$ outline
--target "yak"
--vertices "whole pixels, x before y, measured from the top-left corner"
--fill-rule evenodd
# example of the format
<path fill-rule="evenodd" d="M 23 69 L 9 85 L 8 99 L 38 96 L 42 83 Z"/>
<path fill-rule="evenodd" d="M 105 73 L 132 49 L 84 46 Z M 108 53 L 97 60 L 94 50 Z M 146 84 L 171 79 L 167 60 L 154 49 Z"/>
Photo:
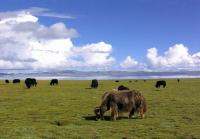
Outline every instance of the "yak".
<path fill-rule="evenodd" d="M 52 79 L 50 83 L 51 87 L 53 85 L 58 85 L 58 79 Z"/>
<path fill-rule="evenodd" d="M 95 108 L 94 113 L 95 111 L 96 116 L 96 120 L 101 119 L 103 120 L 104 118 L 104 113 L 109 110 L 111 109 L 111 118 L 112 120 L 116 120 L 118 117 L 119 113 L 129 112 L 129 116 L 127 117 L 131 118 L 134 114 L 135 112 L 139 112 L 142 119 L 143 117 L 144 119 L 144 114 L 147 110 L 147 105 L 146 101 L 144 97 L 139 91 L 135 90 L 125 90 L 123 91 L 111 91 L 105 92 L 103 96 L 102 97 L 102 102 L 100 106 Z"/>
<path fill-rule="evenodd" d="M 122 85 L 121 84 L 118 88 L 118 91 L 123 90 L 131 90 L 129 88 Z"/>
<path fill-rule="evenodd" d="M 5 83 L 9 83 L 9 80 L 7 79 L 6 78 Z"/>
<path fill-rule="evenodd" d="M 29 88 L 32 86 L 37 86 L 37 82 L 35 78 L 27 78 L 25 79 L 25 83 L 28 89 Z"/>
<path fill-rule="evenodd" d="M 20 83 L 20 79 L 15 79 L 14 78 L 13 83 Z"/>
<path fill-rule="evenodd" d="M 98 87 L 98 83 L 97 79 L 93 79 L 91 84 L 91 88 L 97 88 Z"/>
<path fill-rule="evenodd" d="M 157 81 L 155 86 L 156 88 L 160 88 L 161 84 L 162 85 L 164 89 L 166 86 L 166 81 L 162 80 L 158 81 Z"/>

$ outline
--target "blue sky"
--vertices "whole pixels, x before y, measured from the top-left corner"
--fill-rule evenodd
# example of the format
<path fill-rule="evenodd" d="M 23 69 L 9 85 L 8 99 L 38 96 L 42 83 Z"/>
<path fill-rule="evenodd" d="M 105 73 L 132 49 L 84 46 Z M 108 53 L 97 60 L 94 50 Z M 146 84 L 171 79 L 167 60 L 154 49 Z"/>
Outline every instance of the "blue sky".
<path fill-rule="evenodd" d="M 189 49 L 189 54 L 192 55 L 200 51 L 200 38 L 199 40 L 200 32 L 200 1 L 196 0 L 171 0 L 167 1 L 163 0 L 94 0 L 45 0 L 20 0 L 16 1 L 10 0 L 6 0 L 0 4 L 0 12 L 12 11 L 34 7 L 48 8 L 54 12 L 75 17 L 75 19 L 52 18 L 43 16 L 39 16 L 39 23 L 49 26 L 58 22 L 63 22 L 67 27 L 76 29 L 78 33 L 78 37 L 71 38 L 75 46 L 83 46 L 83 45 L 102 41 L 112 45 L 112 55 L 115 59 L 116 63 L 119 63 L 129 56 L 138 62 L 145 63 L 148 49 L 155 47 L 158 51 L 158 55 L 164 55 L 164 53 L 170 49 L 168 48 L 174 46 L 177 44 L 182 44 Z"/>

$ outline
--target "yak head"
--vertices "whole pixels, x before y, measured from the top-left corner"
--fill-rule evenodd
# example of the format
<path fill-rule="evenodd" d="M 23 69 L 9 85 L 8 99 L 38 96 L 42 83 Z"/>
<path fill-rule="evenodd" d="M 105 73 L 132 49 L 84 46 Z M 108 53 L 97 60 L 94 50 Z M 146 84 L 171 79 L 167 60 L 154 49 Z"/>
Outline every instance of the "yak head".
<path fill-rule="evenodd" d="M 99 107 L 95 107 L 94 112 L 96 117 L 96 121 L 97 120 L 101 119 L 101 108 Z"/>

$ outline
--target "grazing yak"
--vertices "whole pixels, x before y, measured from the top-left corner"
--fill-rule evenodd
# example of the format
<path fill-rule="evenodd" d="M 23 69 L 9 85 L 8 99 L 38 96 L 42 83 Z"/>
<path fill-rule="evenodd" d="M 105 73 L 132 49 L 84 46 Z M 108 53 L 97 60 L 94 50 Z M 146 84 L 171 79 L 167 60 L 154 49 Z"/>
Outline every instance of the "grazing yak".
<path fill-rule="evenodd" d="M 162 80 L 158 81 L 157 81 L 155 86 L 156 88 L 160 88 L 161 84 L 162 85 L 164 89 L 166 86 L 166 81 Z"/>
<path fill-rule="evenodd" d="M 109 110 L 111 109 L 111 118 L 112 120 L 116 120 L 118 117 L 119 113 L 128 112 L 129 114 L 129 116 L 127 117 L 131 118 L 134 113 L 135 112 L 139 112 L 142 119 L 143 117 L 144 119 L 144 114 L 147 110 L 147 106 L 146 101 L 142 94 L 138 91 L 134 90 L 126 90 L 122 91 L 109 91 L 105 93 L 104 94 L 102 97 L 102 102 L 100 106 L 95 108 L 94 112 L 96 115 L 96 120 L 101 119 L 103 120 L 104 118 L 104 113 Z"/>
<path fill-rule="evenodd" d="M 28 89 L 29 88 L 32 86 L 37 86 L 37 82 L 36 79 L 32 78 L 26 78 L 25 83 Z"/>
<path fill-rule="evenodd" d="M 98 87 L 98 83 L 97 79 L 93 79 L 91 84 L 91 88 L 97 88 Z"/>
<path fill-rule="evenodd" d="M 14 78 L 13 83 L 20 83 L 20 79 L 15 79 Z"/>
<path fill-rule="evenodd" d="M 180 81 L 180 79 L 177 79 L 178 84 Z"/>
<path fill-rule="evenodd" d="M 8 81 L 6 78 L 5 83 L 9 83 L 9 79 Z"/>
<path fill-rule="evenodd" d="M 50 83 L 51 87 L 53 85 L 58 85 L 58 79 L 52 79 Z"/>
<path fill-rule="evenodd" d="M 131 90 L 129 88 L 122 85 L 121 84 L 118 88 L 118 91 L 123 90 Z"/>
<path fill-rule="evenodd" d="M 119 82 L 119 80 L 114 81 L 117 82 Z"/>

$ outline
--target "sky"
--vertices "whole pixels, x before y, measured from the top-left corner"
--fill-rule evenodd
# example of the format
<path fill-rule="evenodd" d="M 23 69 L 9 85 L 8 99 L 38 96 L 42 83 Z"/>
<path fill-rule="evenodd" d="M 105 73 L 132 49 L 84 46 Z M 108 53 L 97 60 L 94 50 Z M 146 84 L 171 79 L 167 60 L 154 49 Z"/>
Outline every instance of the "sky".
<path fill-rule="evenodd" d="M 200 1 L 198 0 L 113 0 L 33 0 L 19 0 L 15 1 L 11 0 L 2 0 L 0 7 L 0 69 L 15 69 L 56 70 L 110 70 L 145 71 L 166 71 L 189 70 L 200 70 L 200 65 Z"/>

